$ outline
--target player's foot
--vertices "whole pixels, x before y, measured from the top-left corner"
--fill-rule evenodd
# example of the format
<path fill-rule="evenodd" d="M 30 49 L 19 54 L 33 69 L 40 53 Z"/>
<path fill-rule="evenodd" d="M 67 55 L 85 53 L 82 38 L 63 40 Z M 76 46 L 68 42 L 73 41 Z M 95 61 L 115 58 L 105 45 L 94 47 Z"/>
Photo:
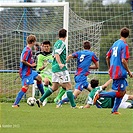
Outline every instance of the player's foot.
<path fill-rule="evenodd" d="M 39 98 L 37 101 L 36 99 L 36 104 L 38 105 L 39 109 L 42 104 L 42 103 Z"/>
<path fill-rule="evenodd" d="M 85 107 L 83 106 L 79 106 L 80 109 L 83 109 Z"/>
<path fill-rule="evenodd" d="M 12 105 L 12 108 L 19 108 L 19 105 Z"/>
<path fill-rule="evenodd" d="M 79 109 L 81 107 L 77 106 L 75 106 L 70 108 L 74 109 Z"/>
<path fill-rule="evenodd" d="M 42 106 L 45 106 L 47 103 L 47 99 L 43 101 Z"/>
<path fill-rule="evenodd" d="M 122 113 L 116 112 L 112 112 L 112 114 L 117 115 L 121 114 Z"/>
<path fill-rule="evenodd" d="M 93 99 L 93 104 L 95 105 L 97 101 L 99 98 L 99 93 L 95 94 L 95 95 Z"/>
<path fill-rule="evenodd" d="M 60 103 L 59 102 L 56 106 L 56 108 L 58 108 L 62 107 L 62 104 Z"/>

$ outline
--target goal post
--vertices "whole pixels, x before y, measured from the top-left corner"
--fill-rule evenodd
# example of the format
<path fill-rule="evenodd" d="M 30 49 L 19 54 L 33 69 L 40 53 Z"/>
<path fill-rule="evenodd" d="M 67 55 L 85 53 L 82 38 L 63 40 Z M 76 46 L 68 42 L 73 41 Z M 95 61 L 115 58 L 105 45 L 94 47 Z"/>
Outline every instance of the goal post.
<path fill-rule="evenodd" d="M 28 2 L 24 3 L 0 3 L 0 8 L 11 8 L 15 7 L 13 8 L 18 7 L 26 7 L 24 8 L 29 7 L 36 7 L 34 8 L 41 7 L 60 7 L 58 6 L 64 7 L 64 15 L 63 24 L 63 28 L 67 30 L 68 31 L 69 15 L 69 2 L 64 2 L 50 3 L 33 3 Z M 66 45 L 68 49 L 68 37 L 66 39 Z M 68 36 L 68 32 L 67 31 L 67 33 Z"/>
<path fill-rule="evenodd" d="M 61 28 L 65 28 L 68 32 L 67 31 L 68 37 L 66 38 L 67 50 L 67 54 L 70 54 L 76 51 L 83 49 L 83 42 L 87 40 L 90 41 L 92 48 L 91 48 L 96 54 L 99 58 L 100 50 L 100 42 L 102 26 L 103 22 L 98 22 L 88 21 L 80 17 L 72 11 L 69 7 L 69 2 L 58 2 L 56 3 L 0 3 L 0 17 L 1 15 L 0 24 L 0 75 L 1 73 L 0 80 L 0 100 L 3 99 L 7 100 L 8 99 L 14 99 L 21 87 L 21 82 L 18 74 L 20 59 L 20 55 L 24 46 L 23 47 L 24 36 L 23 38 L 25 32 L 27 35 L 32 34 L 36 35 L 37 41 L 41 43 L 45 40 L 49 40 L 51 42 L 52 46 L 58 38 L 58 32 Z M 76 60 L 72 60 L 67 64 L 70 72 L 71 73 L 76 70 Z M 27 93 L 27 97 L 31 96 L 31 92 L 34 96 L 32 89 L 29 89 Z M 25 24 L 24 21 L 25 17 L 26 19 Z M 72 77 L 72 81 L 74 85 L 74 83 Z"/>

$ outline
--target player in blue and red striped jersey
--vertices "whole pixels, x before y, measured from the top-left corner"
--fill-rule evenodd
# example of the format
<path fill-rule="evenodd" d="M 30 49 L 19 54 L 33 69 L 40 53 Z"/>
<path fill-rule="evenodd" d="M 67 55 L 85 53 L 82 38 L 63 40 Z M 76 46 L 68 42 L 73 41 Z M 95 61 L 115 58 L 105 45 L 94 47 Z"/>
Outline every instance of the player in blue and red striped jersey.
<path fill-rule="evenodd" d="M 129 48 L 127 42 L 126 44 L 126 39 L 129 35 L 129 29 L 125 27 L 121 29 L 120 34 L 121 38 L 115 42 L 107 53 L 106 57 L 107 65 L 108 65 L 110 78 L 113 79 L 112 88 L 115 91 L 108 92 L 104 92 L 96 95 L 94 99 L 94 103 L 95 105 L 96 101 L 100 96 L 104 97 L 108 97 L 115 98 L 114 105 L 112 109 L 112 114 L 121 114 L 118 112 L 118 108 L 121 102 L 123 97 L 126 92 L 126 86 L 128 85 L 126 80 L 127 76 L 127 72 L 131 78 L 133 76 L 131 72 L 128 67 L 128 63 L 127 62 L 129 58 Z"/>
<path fill-rule="evenodd" d="M 74 98 L 78 98 L 76 97 L 84 90 L 82 89 L 86 89 L 90 91 L 91 89 L 87 80 L 87 76 L 88 76 L 90 72 L 89 70 L 92 69 L 98 69 L 99 65 L 98 58 L 96 56 L 94 52 L 90 51 L 90 49 L 91 47 L 89 42 L 87 41 L 85 41 L 83 45 L 84 49 L 85 50 L 75 52 L 75 53 L 70 54 L 67 58 L 67 62 L 72 58 L 76 58 L 77 60 L 77 68 L 74 79 L 75 79 L 75 89 L 73 93 L 74 97 Z M 64 102 L 68 102 L 69 101 L 67 97 L 65 98 L 58 103 L 57 108 L 61 106 Z M 91 65 L 92 61 L 94 64 L 95 65 Z"/>
<path fill-rule="evenodd" d="M 34 80 L 37 80 L 37 84 L 38 88 L 43 96 L 44 92 L 41 76 L 39 76 L 37 72 L 31 69 L 36 66 L 36 63 L 34 63 L 33 56 L 32 57 L 32 52 L 31 48 L 35 45 L 36 41 L 36 36 L 32 35 L 29 35 L 27 38 L 27 45 L 23 50 L 21 54 L 20 62 L 20 66 L 19 73 L 21 78 L 22 86 L 21 90 L 19 92 L 13 105 L 11 106 L 14 107 L 19 107 L 19 103 L 23 96 L 26 92 L 28 90 L 29 86 L 30 85 L 34 83 Z"/>

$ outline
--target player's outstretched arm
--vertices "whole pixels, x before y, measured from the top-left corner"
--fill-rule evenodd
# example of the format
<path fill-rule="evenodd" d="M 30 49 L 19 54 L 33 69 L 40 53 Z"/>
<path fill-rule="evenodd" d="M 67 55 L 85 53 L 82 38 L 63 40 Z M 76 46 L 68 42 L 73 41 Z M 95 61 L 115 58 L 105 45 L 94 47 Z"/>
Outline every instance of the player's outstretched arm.
<path fill-rule="evenodd" d="M 72 54 L 71 54 L 67 56 L 66 62 L 67 62 L 72 58 L 73 58 Z"/>
<path fill-rule="evenodd" d="M 112 79 L 109 79 L 103 86 L 102 84 L 102 89 L 108 88 L 106 87 L 109 86 L 111 84 L 112 80 Z"/>

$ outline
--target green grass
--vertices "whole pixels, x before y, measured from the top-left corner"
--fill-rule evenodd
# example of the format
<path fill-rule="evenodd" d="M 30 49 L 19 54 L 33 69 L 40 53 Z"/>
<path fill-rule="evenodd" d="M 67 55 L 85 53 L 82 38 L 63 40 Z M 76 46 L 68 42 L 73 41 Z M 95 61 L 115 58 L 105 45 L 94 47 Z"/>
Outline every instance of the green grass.
<path fill-rule="evenodd" d="M 133 110 L 131 109 L 118 109 L 121 113 L 121 115 L 111 115 L 110 113 L 111 109 L 98 109 L 94 107 L 92 107 L 89 109 L 71 109 L 69 105 L 70 104 L 65 105 L 64 104 L 62 108 L 55 108 L 55 104 L 47 104 L 45 107 L 39 108 L 37 106 L 31 107 L 29 106 L 25 103 L 21 103 L 21 107 L 19 108 L 13 108 L 11 107 L 11 103 L 1 103 L 0 106 L 0 133 L 132 133 L 133 131 Z"/>

